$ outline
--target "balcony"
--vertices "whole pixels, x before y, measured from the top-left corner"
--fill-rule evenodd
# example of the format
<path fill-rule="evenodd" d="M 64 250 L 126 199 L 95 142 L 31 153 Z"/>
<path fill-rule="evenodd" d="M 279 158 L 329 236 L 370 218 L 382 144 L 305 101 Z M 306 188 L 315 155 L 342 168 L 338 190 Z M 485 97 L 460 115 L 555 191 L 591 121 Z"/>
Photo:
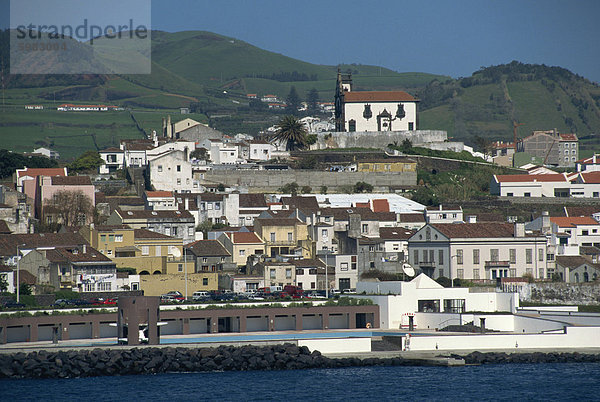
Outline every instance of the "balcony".
<path fill-rule="evenodd" d="M 510 261 L 485 261 L 485 269 L 489 269 L 502 268 L 506 269 L 510 268 Z"/>
<path fill-rule="evenodd" d="M 296 241 L 282 240 L 278 240 L 280 241 L 268 241 L 266 242 L 267 246 L 284 247 L 296 247 L 297 245 Z"/>

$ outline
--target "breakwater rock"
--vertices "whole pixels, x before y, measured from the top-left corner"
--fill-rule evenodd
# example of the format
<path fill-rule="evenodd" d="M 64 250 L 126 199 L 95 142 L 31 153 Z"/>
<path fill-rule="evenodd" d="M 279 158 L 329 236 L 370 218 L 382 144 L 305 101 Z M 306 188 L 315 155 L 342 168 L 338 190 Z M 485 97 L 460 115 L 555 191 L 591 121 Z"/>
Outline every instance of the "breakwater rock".
<path fill-rule="evenodd" d="M 339 358 L 327 358 L 317 351 L 312 352 L 305 346 L 301 347 L 291 344 L 268 346 L 221 346 L 217 348 L 187 348 L 183 347 L 171 348 L 144 347 L 128 349 L 115 348 L 86 350 L 50 351 L 43 350 L 29 353 L 0 354 L 0 378 L 66 378 L 119 375 L 150 374 L 174 372 L 229 371 L 254 370 L 280 370 L 318 368 L 333 368 L 367 366 L 421 366 L 440 365 L 433 359 L 420 359 L 396 357 L 380 358 L 375 357 L 359 358 L 355 357 Z M 474 352 L 464 356 L 452 355 L 449 359 L 463 360 L 468 364 L 537 363 L 562 362 L 600 362 L 600 355 L 575 353 L 486 353 Z"/>
<path fill-rule="evenodd" d="M 221 346 L 217 348 L 167 348 L 146 347 L 127 349 L 104 349 L 57 351 L 41 351 L 28 353 L 0 354 L 0 378 L 66 378 L 117 375 L 148 374 L 174 372 L 226 371 L 239 370 L 276 370 L 386 365 L 414 365 L 418 363 L 400 358 L 383 359 L 375 358 L 360 359 L 356 358 L 331 359 L 323 356 L 317 351 L 310 352 L 306 346 L 300 347 L 290 344 L 259 347 L 255 346 Z"/>
<path fill-rule="evenodd" d="M 463 356 L 453 355 L 455 357 L 462 357 L 466 364 L 496 364 L 519 363 L 572 363 L 577 363 L 600 362 L 600 354 L 587 354 L 575 352 L 569 353 L 548 352 L 546 353 L 540 352 L 526 353 L 512 353 L 508 354 L 503 352 L 488 352 L 484 353 L 476 351 Z"/>

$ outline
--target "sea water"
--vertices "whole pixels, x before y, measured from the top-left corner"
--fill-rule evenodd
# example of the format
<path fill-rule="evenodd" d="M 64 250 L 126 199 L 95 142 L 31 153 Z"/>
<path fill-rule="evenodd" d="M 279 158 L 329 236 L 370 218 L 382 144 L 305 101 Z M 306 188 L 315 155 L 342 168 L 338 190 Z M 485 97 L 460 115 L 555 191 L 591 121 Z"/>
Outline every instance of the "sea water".
<path fill-rule="evenodd" d="M 61 401 L 116 401 L 120 400 L 141 401 L 214 401 L 355 401 L 448 400 L 456 401 L 473 400 L 498 400 L 525 401 L 530 400 L 583 401 L 600 400 L 600 363 L 563 363 L 559 364 L 508 364 L 454 367 L 363 367 L 331 369 L 194 373 L 181 373 L 150 375 L 36 380 L 25 379 L 15 380 L 0 380 L 0 401 L 26 400 Z"/>

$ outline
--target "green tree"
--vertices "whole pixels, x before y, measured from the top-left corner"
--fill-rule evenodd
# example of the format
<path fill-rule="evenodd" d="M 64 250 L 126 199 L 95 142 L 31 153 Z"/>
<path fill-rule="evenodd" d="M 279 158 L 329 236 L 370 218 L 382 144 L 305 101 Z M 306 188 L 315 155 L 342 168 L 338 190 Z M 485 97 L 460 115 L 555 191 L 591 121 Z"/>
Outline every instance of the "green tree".
<path fill-rule="evenodd" d="M 403 153 L 407 153 L 411 152 L 412 148 L 412 143 L 408 138 L 404 140 L 403 139 L 400 149 Z"/>
<path fill-rule="evenodd" d="M 68 165 L 68 170 L 72 172 L 76 172 L 89 171 L 97 170 L 104 162 L 97 152 L 89 150 L 85 152 L 81 155 L 74 161 Z"/>
<path fill-rule="evenodd" d="M 190 153 L 190 158 L 196 159 L 199 160 L 209 161 L 209 156 L 208 151 L 204 148 L 198 148 L 196 149 Z"/>
<path fill-rule="evenodd" d="M 327 186 L 323 185 L 320 188 L 320 194 L 327 194 L 328 188 Z"/>
<path fill-rule="evenodd" d="M 307 101 L 308 111 L 312 113 L 317 112 L 318 110 L 319 96 L 318 91 L 314 88 L 313 88 L 308 92 L 307 97 Z"/>
<path fill-rule="evenodd" d="M 7 280 L 6 280 L 4 276 L 0 276 L 0 293 L 5 292 L 7 291 L 9 284 Z"/>
<path fill-rule="evenodd" d="M 278 190 L 283 193 L 287 194 L 288 193 L 292 195 L 292 196 L 296 196 L 298 194 L 299 186 L 296 182 L 292 182 L 286 184 Z"/>
<path fill-rule="evenodd" d="M 307 132 L 303 124 L 295 116 L 289 115 L 285 115 L 280 121 L 277 126 L 277 131 L 274 137 L 275 140 L 286 142 L 286 149 L 291 150 L 304 148 L 307 144 Z"/>
<path fill-rule="evenodd" d="M 364 182 L 360 181 L 362 182 L 357 182 L 354 186 L 353 191 L 356 193 L 361 193 L 365 192 L 369 193 L 373 191 L 373 186 L 368 183 Z"/>
<path fill-rule="evenodd" d="M 303 194 L 307 194 L 312 192 L 312 188 L 309 186 L 302 186 L 301 191 Z"/>
<path fill-rule="evenodd" d="M 296 90 L 295 86 L 292 86 L 285 100 L 286 102 L 286 112 L 291 114 L 293 115 L 297 115 L 298 113 L 298 109 L 301 103 L 301 100 Z"/>
<path fill-rule="evenodd" d="M 32 156 L 28 157 L 21 154 L 12 152 L 5 149 L 0 149 L 0 178 L 11 177 L 14 173 L 16 169 L 21 169 L 27 166 L 29 168 L 48 168 L 57 167 L 58 164 L 55 160 L 40 156 Z"/>
<path fill-rule="evenodd" d="M 32 293 L 30 285 L 26 283 L 21 283 L 19 287 L 19 292 L 21 296 L 25 296 L 33 294 Z"/>

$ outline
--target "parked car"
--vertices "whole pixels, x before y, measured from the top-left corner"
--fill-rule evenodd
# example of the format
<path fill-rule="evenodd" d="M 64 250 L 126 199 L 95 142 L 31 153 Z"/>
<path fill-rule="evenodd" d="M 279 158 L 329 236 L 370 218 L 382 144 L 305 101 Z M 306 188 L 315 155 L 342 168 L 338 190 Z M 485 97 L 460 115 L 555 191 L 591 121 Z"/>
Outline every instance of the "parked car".
<path fill-rule="evenodd" d="M 24 308 L 26 304 L 18 302 L 14 301 L 8 301 L 3 304 L 4 309 L 5 308 L 11 309 Z"/>
<path fill-rule="evenodd" d="M 70 305 L 70 300 L 64 299 L 56 299 L 52 306 L 55 307 L 64 307 Z"/>
<path fill-rule="evenodd" d="M 195 301 L 205 301 L 210 300 L 210 296 L 209 292 L 205 291 L 197 291 L 193 293 L 192 298 Z"/>
<path fill-rule="evenodd" d="M 181 292 L 177 291 L 171 291 L 163 295 L 161 295 L 161 300 L 163 297 L 164 296 L 169 296 L 171 300 L 171 301 L 178 302 L 183 302 L 185 301 L 185 297 L 183 296 Z"/>

